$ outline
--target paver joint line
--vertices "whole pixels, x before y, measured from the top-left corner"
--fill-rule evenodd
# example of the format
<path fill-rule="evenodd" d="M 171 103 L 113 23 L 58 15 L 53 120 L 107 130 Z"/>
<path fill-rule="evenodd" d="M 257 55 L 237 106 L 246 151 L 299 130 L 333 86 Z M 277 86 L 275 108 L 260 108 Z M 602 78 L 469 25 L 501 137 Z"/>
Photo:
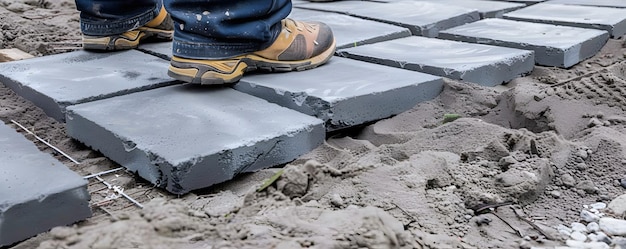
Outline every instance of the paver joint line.
<path fill-rule="evenodd" d="M 81 163 L 77 161 L 70 156 L 66 153 L 62 151 L 56 147 L 52 145 L 35 134 L 26 128 L 24 126 L 13 120 L 9 120 L 13 123 L 28 133 L 32 135 L 39 141 L 43 143 L 51 148 L 64 156 L 76 164 L 80 164 Z"/>

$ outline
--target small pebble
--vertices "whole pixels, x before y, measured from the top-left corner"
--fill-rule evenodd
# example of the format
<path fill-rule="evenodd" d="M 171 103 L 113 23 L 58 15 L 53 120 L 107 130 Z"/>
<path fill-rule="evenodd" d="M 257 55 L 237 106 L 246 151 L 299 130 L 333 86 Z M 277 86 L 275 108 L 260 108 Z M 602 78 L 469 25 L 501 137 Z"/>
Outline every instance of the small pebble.
<path fill-rule="evenodd" d="M 612 243 L 612 241 L 609 237 L 609 236 L 602 232 L 597 232 L 596 235 L 597 241 L 603 242 L 609 245 L 613 244 Z"/>
<path fill-rule="evenodd" d="M 482 215 L 477 217 L 476 221 L 475 221 L 478 226 L 485 225 L 487 225 L 491 223 L 492 221 L 490 218 L 484 215 Z"/>
<path fill-rule="evenodd" d="M 589 222 L 591 223 L 588 223 L 586 228 L 587 228 L 588 231 L 594 233 L 599 231 L 599 227 L 598 223 L 594 222 Z"/>
<path fill-rule="evenodd" d="M 558 232 L 564 235 L 569 236 L 570 236 L 573 231 L 572 230 L 572 229 L 564 225 L 558 225 L 556 228 Z"/>
<path fill-rule="evenodd" d="M 586 164 L 581 162 L 581 163 L 576 164 L 576 167 L 577 169 L 582 171 L 587 169 L 589 167 Z"/>
<path fill-rule="evenodd" d="M 576 155 L 583 159 L 584 160 L 588 158 L 588 154 L 586 150 L 585 149 L 582 149 L 578 150 L 578 151 Z"/>
<path fill-rule="evenodd" d="M 333 194 L 330 201 L 332 202 L 330 203 L 337 207 L 342 207 L 344 204 L 343 198 L 338 194 Z"/>
<path fill-rule="evenodd" d="M 556 190 L 549 192 L 551 196 L 557 199 L 561 197 L 561 192 Z"/>
<path fill-rule="evenodd" d="M 561 175 L 561 177 L 560 177 L 563 184 L 568 187 L 572 187 L 574 186 L 576 182 L 574 178 L 574 177 L 569 174 L 563 174 L 565 175 Z"/>
<path fill-rule="evenodd" d="M 533 248 L 531 243 L 528 241 L 524 240 L 520 242 L 519 247 L 521 249 L 529 249 Z"/>
<path fill-rule="evenodd" d="M 579 189 L 583 190 L 586 193 L 590 194 L 597 193 L 599 190 L 591 180 L 582 180 L 584 181 L 580 181 L 577 185 L 576 183 L 576 188 Z"/>
<path fill-rule="evenodd" d="M 607 206 L 607 204 L 602 202 L 596 202 L 598 203 L 591 204 L 590 207 L 597 210 L 601 210 L 606 208 Z"/>
<path fill-rule="evenodd" d="M 591 118 L 588 123 L 588 126 L 589 128 L 599 126 L 603 126 L 604 124 L 603 122 L 596 118 Z"/>
<path fill-rule="evenodd" d="M 519 162 L 512 156 L 507 156 L 502 158 L 499 161 L 500 166 L 508 166 Z"/>
<path fill-rule="evenodd" d="M 601 218 L 597 215 L 592 213 L 587 210 L 582 210 L 580 215 L 582 220 L 586 221 L 587 222 L 598 222 L 600 219 Z"/>
<path fill-rule="evenodd" d="M 584 224 L 577 222 L 575 222 L 571 224 L 572 231 L 577 231 L 582 233 L 586 233 L 587 231 L 587 226 L 584 225 Z"/>
<path fill-rule="evenodd" d="M 570 234 L 570 237 L 574 240 L 583 242 L 587 240 L 587 236 L 584 234 L 578 231 L 575 231 Z"/>
<path fill-rule="evenodd" d="M 624 178 L 620 180 L 620 185 L 624 188 L 626 188 L 626 178 Z"/>

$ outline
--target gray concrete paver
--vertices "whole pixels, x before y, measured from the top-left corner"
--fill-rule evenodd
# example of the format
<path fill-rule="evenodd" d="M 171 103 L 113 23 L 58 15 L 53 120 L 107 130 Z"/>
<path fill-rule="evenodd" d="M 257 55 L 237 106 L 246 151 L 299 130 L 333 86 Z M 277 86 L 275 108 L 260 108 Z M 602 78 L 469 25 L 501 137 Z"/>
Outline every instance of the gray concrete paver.
<path fill-rule="evenodd" d="M 107 157 L 132 171 L 136 172 L 145 179 L 175 194 L 183 194 L 192 190 L 206 187 L 229 180 L 239 173 L 255 171 L 289 162 L 317 147 L 326 139 L 323 121 L 228 88 L 211 88 L 182 85 L 161 88 L 68 107 L 68 119 L 66 124 L 68 135 L 99 151 Z"/>
<path fill-rule="evenodd" d="M 80 51 L 5 63 L 0 63 L 0 80 L 19 95 L 31 101 L 37 106 L 43 109 L 47 115 L 59 121 L 65 121 L 65 108 L 70 105 L 82 103 L 174 84 L 174 80 L 167 75 L 168 62 L 153 56 L 134 50 L 129 51 L 104 53 Z"/>
<path fill-rule="evenodd" d="M 342 56 L 380 64 L 392 66 L 458 80 L 468 81 L 487 86 L 495 86 L 511 80 L 518 76 L 531 72 L 534 66 L 534 52 L 517 49 L 429 38 L 413 36 L 354 48 L 345 49 L 340 52 Z"/>
<path fill-rule="evenodd" d="M 91 216 L 89 204 L 90 197 L 87 191 L 87 181 L 69 169 L 50 155 L 41 151 L 30 141 L 10 127 L 0 122 L 0 192 L 0 247 L 9 245 L 46 231 L 56 226 L 67 225 L 87 218 Z"/>
<path fill-rule="evenodd" d="M 585 28 L 607 30 L 613 38 L 619 37 L 626 34 L 626 9 L 604 7 L 586 6 L 568 5 L 545 3 L 541 3 L 504 14 L 503 18 L 522 21 L 562 25 Z"/>
<path fill-rule="evenodd" d="M 275 74 L 260 74 L 244 77 L 241 82 L 235 85 L 235 89 L 263 98 L 269 101 L 319 118 L 326 121 L 326 128 L 330 131 L 354 126 L 384 118 L 406 111 L 420 102 L 432 99 L 439 95 L 443 87 L 443 80 L 439 77 L 416 72 L 343 58 L 335 57 L 325 65 L 313 70 L 298 72 Z"/>
<path fill-rule="evenodd" d="M 493 1 L 510 2 L 521 3 L 525 3 L 523 4 L 530 5 L 540 3 L 545 1 L 547 0 L 490 0 Z"/>
<path fill-rule="evenodd" d="M 595 0 L 589 1 L 591 0 L 550 0 L 546 3 L 561 4 L 579 5 L 594 6 L 609 7 L 622 8 L 626 8 L 626 1 L 622 0 Z"/>
<path fill-rule="evenodd" d="M 334 12 L 353 16 L 392 24 L 409 28 L 414 35 L 430 37 L 436 37 L 439 31 L 452 27 L 479 20 L 481 16 L 476 10 L 442 4 L 419 1 L 407 1 L 386 3 L 367 1 L 336 1 L 338 2 L 297 4 L 297 7 L 323 11 Z"/>
<path fill-rule="evenodd" d="M 411 32 L 406 28 L 359 18 L 341 14 L 309 10 L 294 8 L 289 16 L 297 20 L 308 21 L 317 21 L 322 22 L 330 26 L 337 42 L 338 49 L 363 45 L 388 40 L 411 36 Z"/>
<path fill-rule="evenodd" d="M 535 51 L 535 57 L 537 64 L 548 66 L 555 66 L 568 68 L 596 54 L 606 43 L 609 37 L 606 31 L 591 29 L 587 29 L 565 26 L 559 26 L 547 24 L 532 23 L 500 19 L 486 19 L 480 21 L 449 29 L 441 32 L 440 37 L 446 39 L 468 42 L 501 46 L 531 50 Z"/>
<path fill-rule="evenodd" d="M 501 18 L 503 14 L 511 11 L 526 7 L 526 4 L 522 3 L 490 1 L 482 0 L 413 0 L 416 1 L 422 1 L 443 4 L 471 9 L 476 9 L 480 14 L 481 18 Z M 383 0 L 387 2 L 392 2 L 405 1 L 407 0 Z"/>

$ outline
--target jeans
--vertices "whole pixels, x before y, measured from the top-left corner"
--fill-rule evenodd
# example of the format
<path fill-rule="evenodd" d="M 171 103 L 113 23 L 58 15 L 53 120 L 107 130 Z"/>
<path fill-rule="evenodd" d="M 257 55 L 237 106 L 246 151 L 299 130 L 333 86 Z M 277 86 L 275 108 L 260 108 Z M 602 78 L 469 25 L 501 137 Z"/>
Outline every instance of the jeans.
<path fill-rule="evenodd" d="M 99 36 L 106 36 L 119 34 L 142 26 L 156 17 L 163 5 L 171 15 L 175 25 L 173 45 L 173 55 L 185 58 L 196 59 L 216 59 L 227 58 L 261 50 L 272 44 L 281 30 L 280 21 L 289 15 L 292 7 L 291 0 L 141 0 L 76 0 L 77 9 L 81 12 L 81 29 L 84 35 Z"/>

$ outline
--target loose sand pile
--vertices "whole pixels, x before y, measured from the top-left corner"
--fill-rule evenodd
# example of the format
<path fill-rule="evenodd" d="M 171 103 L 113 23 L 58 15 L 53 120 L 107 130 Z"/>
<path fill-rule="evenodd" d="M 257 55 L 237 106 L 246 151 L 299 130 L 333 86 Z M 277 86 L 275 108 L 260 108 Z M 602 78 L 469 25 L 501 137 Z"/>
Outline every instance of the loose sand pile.
<path fill-rule="evenodd" d="M 286 166 L 280 178 L 265 190 L 256 191 L 265 180 L 280 170 L 269 169 L 239 177 L 225 184 L 183 196 L 170 195 L 125 172 L 107 175 L 106 180 L 120 186 L 146 206 L 142 211 L 122 199 L 106 201 L 114 196 L 96 182 L 89 185 L 95 217 L 71 227 L 61 227 L 19 244 L 15 248 L 399 248 L 526 248 L 532 245 L 545 247 L 563 244 L 568 237 L 557 231 L 558 226 L 580 221 L 582 206 L 598 202 L 607 203 L 624 193 L 621 180 L 626 178 L 626 79 L 623 40 L 611 40 L 600 54 L 570 69 L 538 67 L 531 75 L 513 81 L 505 87 L 489 88 L 447 80 L 443 93 L 437 99 L 417 105 L 412 110 L 368 126 L 332 136 L 324 145 Z M 79 40 L 77 16 L 71 1 L 0 0 L 0 22 L 3 26 L 0 47 L 16 47 L 37 55 L 59 52 L 51 45 Z M 77 165 L 57 155 L 60 160 L 80 174 L 85 175 L 119 167 L 99 154 L 68 138 L 63 125 L 47 117 L 38 109 L 0 84 L 0 119 L 6 123 L 15 119 L 83 163 Z M 508 203 L 489 213 L 484 204 Z M 461 118 L 452 121 L 444 119 L 445 114 L 458 114 Z M 533 227 L 523 218 L 539 227 L 541 231 Z"/>

